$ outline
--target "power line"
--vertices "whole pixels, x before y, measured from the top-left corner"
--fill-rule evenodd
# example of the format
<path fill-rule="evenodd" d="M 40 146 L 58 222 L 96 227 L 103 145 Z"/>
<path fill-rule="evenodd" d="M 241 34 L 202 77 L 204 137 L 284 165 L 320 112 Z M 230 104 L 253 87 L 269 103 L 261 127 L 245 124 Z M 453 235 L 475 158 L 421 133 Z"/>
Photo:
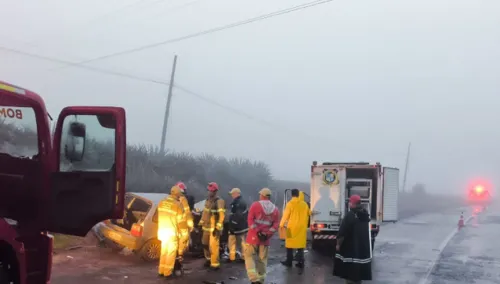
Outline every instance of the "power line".
<path fill-rule="evenodd" d="M 139 0 L 132 3 L 127 4 L 101 16 L 94 17 L 85 23 L 80 25 L 76 27 L 76 30 L 82 29 L 86 26 L 89 26 L 95 22 L 101 21 L 122 11 L 147 1 L 148 0 Z M 43 38 L 35 39 L 34 41 L 26 42 L 21 42 L 22 44 L 27 45 L 33 48 L 39 48 L 44 45 L 38 43 L 41 41 L 47 41 L 48 39 L 57 37 L 56 33 L 49 36 L 44 36 Z M 172 12 L 176 10 L 191 6 L 198 3 L 202 1 L 208 1 L 206 0 L 193 0 L 193 1 L 181 4 L 170 8 L 169 11 Z M 152 2 L 146 3 L 147 6 L 143 5 L 139 8 L 143 8 L 160 2 L 164 2 L 164 0 L 156 0 Z M 74 60 L 85 60 L 80 57 L 70 53 L 63 51 L 67 55 L 76 59 Z M 147 20 L 160 15 L 164 15 L 165 11 L 147 17 Z M 100 30 L 97 35 L 107 32 L 104 30 Z M 62 34 L 70 33 L 69 31 L 63 32 Z M 127 23 L 133 21 L 127 20 Z M 145 21 L 141 21 L 142 24 Z M 73 62 L 70 63 L 73 64 Z"/>
<path fill-rule="evenodd" d="M 299 135 L 304 136 L 309 139 L 318 139 L 318 137 L 314 137 L 285 127 L 254 116 L 232 107 L 220 103 L 215 100 L 188 89 L 176 83 L 173 87 L 182 91 L 210 104 L 226 110 L 234 114 L 245 118 L 279 131 L 283 131 L 288 132 L 294 135 Z M 122 77 L 135 80 L 159 84 L 169 86 L 168 82 L 140 77 L 133 75 L 101 69 L 85 66 L 77 66 L 80 68 L 87 69 L 96 72 L 111 75 Z M 68 63 L 68 61 L 41 55 L 34 54 L 1 46 L 0 45 L 0 50 L 34 58 L 62 64 Z"/>
<path fill-rule="evenodd" d="M 268 126 L 272 128 L 280 128 L 280 127 L 264 120 L 260 119 L 236 109 L 222 104 L 216 101 L 205 96 L 199 94 L 177 84 L 173 86 L 182 91 L 208 103 L 224 109 L 231 112 L 235 114 Z M 85 66 L 79 66 L 77 67 L 90 70 L 95 72 L 122 77 L 130 79 L 153 83 L 169 86 L 168 82 L 161 81 L 152 79 L 144 78 L 133 75 L 106 70 Z M 55 58 L 26 52 L 6 47 L 0 46 L 0 50 L 25 56 L 43 60 L 56 63 L 63 64 L 68 63 L 68 61 L 63 60 Z"/>
<path fill-rule="evenodd" d="M 334 1 L 332 0 L 315 0 L 307 3 L 280 10 L 266 14 L 241 21 L 225 25 L 218 27 L 205 30 L 187 35 L 151 44 L 146 45 L 139 47 L 94 58 L 74 63 L 55 69 L 59 69 L 86 64 L 93 62 L 110 58 L 140 51 L 153 48 L 160 46 L 178 42 L 189 39 L 225 30 L 241 26 L 255 22 L 263 20 L 308 8 L 327 3 Z"/>
<path fill-rule="evenodd" d="M 220 103 L 215 100 L 211 99 L 196 92 L 190 90 L 184 87 L 183 87 L 176 83 L 173 87 L 180 90 L 201 100 L 218 107 L 223 109 L 234 114 L 245 118 L 267 127 L 273 129 L 283 132 L 288 132 L 289 134 L 298 135 L 302 136 L 308 139 L 312 139 L 316 140 L 320 139 L 324 140 L 330 138 L 324 138 L 316 137 L 282 126 L 260 118 L 249 114 L 237 109 Z"/>
<path fill-rule="evenodd" d="M 146 78 L 124 73 L 103 69 L 92 67 L 82 65 L 78 67 L 99 73 L 121 77 L 140 81 L 147 82 L 169 86 L 169 82 L 159 80 Z M 30 57 L 61 64 L 71 64 L 71 62 L 51 57 L 36 54 L 23 51 L 2 46 L 0 46 L 0 50 L 2 50 L 6 52 L 13 53 L 25 56 Z"/>

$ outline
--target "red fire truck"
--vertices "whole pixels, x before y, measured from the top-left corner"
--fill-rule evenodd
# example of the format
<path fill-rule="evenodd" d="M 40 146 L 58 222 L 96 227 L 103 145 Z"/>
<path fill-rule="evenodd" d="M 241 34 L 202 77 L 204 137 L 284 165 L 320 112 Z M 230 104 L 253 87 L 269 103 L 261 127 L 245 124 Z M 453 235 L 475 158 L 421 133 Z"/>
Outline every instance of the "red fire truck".
<path fill-rule="evenodd" d="M 126 155 L 126 121 L 124 108 L 115 107 L 67 107 L 62 110 L 57 121 L 55 131 L 51 134 L 49 116 L 42 98 L 38 95 L 25 89 L 0 81 L 0 218 L 0 279 L 0 283 L 33 284 L 50 283 L 53 239 L 49 232 L 83 236 L 97 223 L 106 219 L 121 218 L 123 214 Z M 96 156 L 95 148 L 96 142 L 106 146 L 110 154 L 106 157 Z"/>

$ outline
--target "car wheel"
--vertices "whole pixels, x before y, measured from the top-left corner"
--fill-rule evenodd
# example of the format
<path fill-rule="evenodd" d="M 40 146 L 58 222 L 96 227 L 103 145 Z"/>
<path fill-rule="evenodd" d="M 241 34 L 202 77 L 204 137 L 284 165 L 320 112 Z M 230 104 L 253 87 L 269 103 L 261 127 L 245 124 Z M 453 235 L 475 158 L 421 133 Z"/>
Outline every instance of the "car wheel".
<path fill-rule="evenodd" d="M 158 260 L 160 255 L 161 247 L 161 242 L 158 240 L 154 239 L 146 242 L 141 249 L 139 253 L 140 257 L 144 260 L 150 262 Z"/>

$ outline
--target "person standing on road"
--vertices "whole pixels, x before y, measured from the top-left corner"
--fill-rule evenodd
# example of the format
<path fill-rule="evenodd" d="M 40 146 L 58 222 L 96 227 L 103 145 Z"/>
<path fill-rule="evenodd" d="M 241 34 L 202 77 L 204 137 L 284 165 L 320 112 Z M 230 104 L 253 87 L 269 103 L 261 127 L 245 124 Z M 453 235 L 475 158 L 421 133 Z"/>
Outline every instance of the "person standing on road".
<path fill-rule="evenodd" d="M 182 266 L 184 252 L 185 252 L 189 245 L 189 240 L 191 231 L 192 231 L 194 226 L 193 222 L 193 218 L 189 204 L 187 199 L 185 195 L 186 187 L 183 182 L 179 182 L 175 185 L 182 191 L 179 197 L 179 201 L 182 205 L 184 214 L 182 220 L 179 224 L 179 236 L 178 255 L 177 260 L 178 258 L 178 264 Z"/>
<path fill-rule="evenodd" d="M 194 196 L 188 194 L 187 190 L 187 186 L 182 182 L 179 182 L 175 185 L 178 185 L 181 189 L 184 196 L 187 200 L 188 206 L 189 204 L 190 211 L 194 210 L 194 206 L 195 202 Z"/>
<path fill-rule="evenodd" d="M 236 259 L 236 253 L 238 244 L 242 245 L 241 246 L 241 252 L 244 253 L 245 246 L 245 242 L 246 234 L 248 230 L 248 222 L 247 224 L 248 212 L 247 205 L 241 196 L 241 190 L 238 188 L 234 188 L 228 193 L 232 196 L 233 200 L 231 204 L 231 210 L 229 218 L 229 234 L 228 238 L 229 256 L 228 262 L 234 262 Z"/>
<path fill-rule="evenodd" d="M 159 260 L 159 270 L 158 272 L 159 276 L 171 278 L 174 271 L 178 249 L 178 244 L 179 224 L 182 220 L 184 213 L 182 204 L 178 201 L 181 194 L 181 189 L 176 186 L 171 188 L 170 195 L 158 203 L 158 231 L 157 236 L 161 243 L 161 248 Z"/>
<path fill-rule="evenodd" d="M 255 284 L 263 284 L 265 280 L 268 257 L 268 252 L 271 238 L 278 229 L 279 221 L 279 212 L 276 206 L 270 201 L 271 193 L 270 189 L 264 188 L 259 192 L 260 200 L 252 204 L 249 210 L 248 219 L 249 230 L 247 236 L 244 257 L 247 274 L 250 281 Z"/>
<path fill-rule="evenodd" d="M 303 269 L 304 267 L 304 250 L 306 246 L 307 232 L 307 228 L 310 212 L 308 205 L 304 200 L 304 193 L 299 191 L 298 189 L 292 189 L 291 194 L 292 194 L 292 198 L 287 204 L 282 218 L 280 224 L 280 228 L 284 228 L 286 224 L 286 233 L 285 246 L 287 250 L 287 255 L 286 260 L 281 262 L 284 266 L 291 267 L 294 257 L 294 249 L 297 249 L 297 262 L 296 267 Z"/>
<path fill-rule="evenodd" d="M 346 284 L 359 284 L 364 280 L 372 280 L 371 264 L 372 252 L 370 248 L 370 217 L 367 211 L 359 205 L 361 199 L 359 195 L 352 195 L 349 199 L 349 205 L 350 209 L 343 219 L 337 235 L 337 241 L 333 275 L 345 279 Z"/>
<path fill-rule="evenodd" d="M 201 219 L 199 223 L 203 230 L 202 241 L 205 259 L 206 259 L 205 266 L 213 270 L 218 270 L 220 266 L 219 254 L 220 238 L 223 228 L 223 224 L 225 217 L 225 201 L 217 195 L 219 189 L 217 183 L 213 182 L 210 182 L 207 187 L 208 193 L 208 197 L 205 202 L 205 206 L 202 213 Z"/>

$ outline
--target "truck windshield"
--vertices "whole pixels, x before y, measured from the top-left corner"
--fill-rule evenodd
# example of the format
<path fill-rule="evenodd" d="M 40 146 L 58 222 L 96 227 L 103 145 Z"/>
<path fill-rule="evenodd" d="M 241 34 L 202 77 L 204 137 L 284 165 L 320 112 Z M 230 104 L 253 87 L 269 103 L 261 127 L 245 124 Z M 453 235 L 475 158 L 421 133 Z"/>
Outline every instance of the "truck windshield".
<path fill-rule="evenodd" d="M 4 105 L 0 105 L 0 154 L 6 154 L 13 157 L 23 157 L 32 158 L 39 153 L 38 145 L 37 124 L 34 109 L 27 107 L 21 107 Z"/>

